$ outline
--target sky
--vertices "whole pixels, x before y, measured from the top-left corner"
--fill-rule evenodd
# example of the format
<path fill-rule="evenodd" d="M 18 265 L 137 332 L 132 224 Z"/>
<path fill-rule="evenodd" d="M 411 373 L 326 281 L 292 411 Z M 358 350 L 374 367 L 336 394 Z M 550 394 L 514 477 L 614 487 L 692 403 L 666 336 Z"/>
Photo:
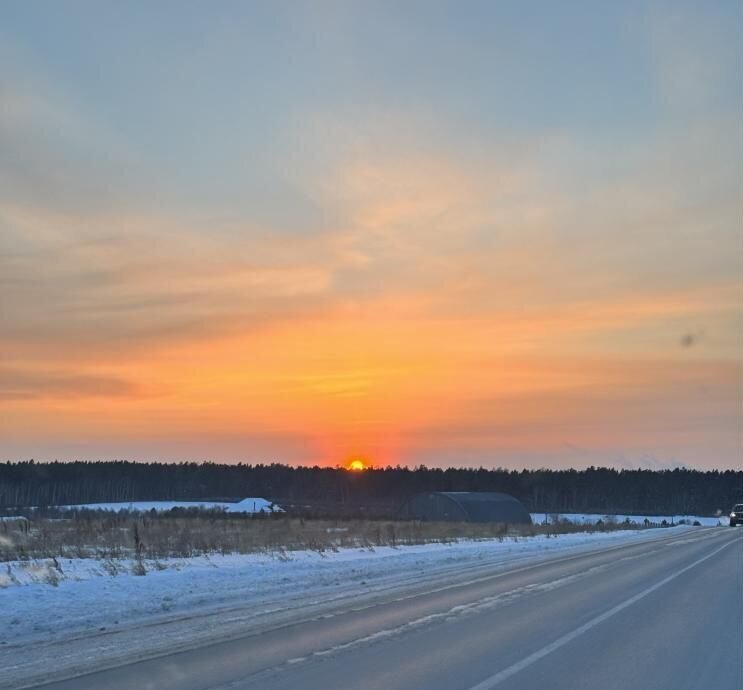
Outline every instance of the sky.
<path fill-rule="evenodd" d="M 0 459 L 204 460 L 337 465 L 356 457 L 376 465 L 499 467 L 740 468 L 743 463 L 743 6 L 737 1 L 399 2 L 48 2 L 9 0 L 0 4 Z"/>

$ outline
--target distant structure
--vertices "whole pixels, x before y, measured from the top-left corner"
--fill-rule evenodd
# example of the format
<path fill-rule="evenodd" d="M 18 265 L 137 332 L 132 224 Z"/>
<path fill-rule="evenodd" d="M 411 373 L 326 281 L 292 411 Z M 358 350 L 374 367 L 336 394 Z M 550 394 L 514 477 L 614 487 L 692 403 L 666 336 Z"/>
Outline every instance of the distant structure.
<path fill-rule="evenodd" d="M 513 496 L 496 492 L 429 492 L 415 495 L 403 506 L 402 516 L 406 518 L 433 521 L 486 522 L 517 524 L 531 524 L 531 516 L 523 504 Z"/>

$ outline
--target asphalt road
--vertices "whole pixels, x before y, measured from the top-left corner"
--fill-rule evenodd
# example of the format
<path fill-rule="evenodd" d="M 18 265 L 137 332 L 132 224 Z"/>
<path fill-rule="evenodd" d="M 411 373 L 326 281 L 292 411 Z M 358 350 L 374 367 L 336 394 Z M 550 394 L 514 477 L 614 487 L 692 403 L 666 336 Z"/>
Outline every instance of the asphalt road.
<path fill-rule="evenodd" d="M 382 600 L 252 635 L 39 687 L 49 690 L 362 690 L 532 690 L 740 690 L 743 686 L 743 529 L 715 528 L 684 531 L 647 543 L 611 547 L 493 572 L 462 573 L 447 583 L 423 586 L 417 591 L 386 595 Z"/>

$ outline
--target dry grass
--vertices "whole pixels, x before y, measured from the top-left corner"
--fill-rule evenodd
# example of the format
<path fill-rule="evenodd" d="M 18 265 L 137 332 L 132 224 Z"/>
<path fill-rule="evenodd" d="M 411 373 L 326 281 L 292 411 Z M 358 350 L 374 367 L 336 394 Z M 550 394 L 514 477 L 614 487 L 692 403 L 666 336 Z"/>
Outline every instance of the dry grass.
<path fill-rule="evenodd" d="M 66 558 L 108 558 L 137 557 L 151 559 L 221 553 L 281 552 L 295 550 L 333 551 L 342 548 L 367 548 L 453 541 L 467 539 L 519 538 L 543 534 L 550 536 L 559 534 L 641 528 L 633 525 L 608 523 L 593 526 L 572 524 L 564 521 L 546 525 L 510 525 L 495 523 L 469 523 L 374 520 L 312 520 L 286 516 L 267 518 L 238 518 L 219 515 L 177 516 L 147 516 L 124 514 L 83 513 L 67 519 L 34 518 L 26 523 L 0 523 L 0 561 L 61 557 Z"/>

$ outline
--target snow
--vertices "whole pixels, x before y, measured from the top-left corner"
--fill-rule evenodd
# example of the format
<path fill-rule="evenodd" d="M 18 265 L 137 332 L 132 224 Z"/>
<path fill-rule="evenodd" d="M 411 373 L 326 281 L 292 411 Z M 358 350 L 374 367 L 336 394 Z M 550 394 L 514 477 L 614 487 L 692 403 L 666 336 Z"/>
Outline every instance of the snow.
<path fill-rule="evenodd" d="M 605 514 L 563 513 L 531 513 L 532 521 L 537 524 L 542 524 L 546 522 L 554 522 L 555 518 L 568 521 L 577 524 L 594 524 L 600 520 L 604 522 L 622 523 L 628 521 L 633 524 L 644 525 L 646 520 L 653 524 L 660 524 L 665 520 L 667 524 L 679 525 L 682 520 L 689 524 L 699 522 L 701 526 L 729 526 L 729 519 L 727 515 L 722 515 L 718 517 L 710 517 L 678 514 L 672 515 L 638 515 L 616 514 L 609 515 Z"/>
<path fill-rule="evenodd" d="M 216 555 L 143 561 L 146 575 L 135 576 L 136 561 L 129 559 L 44 559 L 33 561 L 13 561 L 0 564 L 0 665 L 6 682 L 21 685 L 30 679 L 41 682 L 38 658 L 54 654 L 56 673 L 64 675 L 86 669 L 91 659 L 109 664 L 167 649 L 183 648 L 276 625 L 297 615 L 321 615 L 348 601 L 355 607 L 390 588 L 413 588 L 429 583 L 447 587 L 453 578 L 474 578 L 503 566 L 532 561 L 554 554 L 573 554 L 603 546 L 642 542 L 668 536 L 668 529 L 584 533 L 392 547 L 340 549 L 336 551 L 283 551 L 249 554 Z M 694 532 L 694 527 L 672 527 L 673 532 Z"/>
<path fill-rule="evenodd" d="M 208 510 L 223 510 L 232 513 L 285 512 L 280 507 L 263 498 L 255 497 L 250 497 L 237 502 L 215 501 L 144 501 L 95 503 L 55 506 L 60 509 L 80 509 L 99 510 L 115 512 L 125 511 L 140 512 L 148 512 L 154 510 L 158 512 L 166 512 L 176 508 Z"/>

